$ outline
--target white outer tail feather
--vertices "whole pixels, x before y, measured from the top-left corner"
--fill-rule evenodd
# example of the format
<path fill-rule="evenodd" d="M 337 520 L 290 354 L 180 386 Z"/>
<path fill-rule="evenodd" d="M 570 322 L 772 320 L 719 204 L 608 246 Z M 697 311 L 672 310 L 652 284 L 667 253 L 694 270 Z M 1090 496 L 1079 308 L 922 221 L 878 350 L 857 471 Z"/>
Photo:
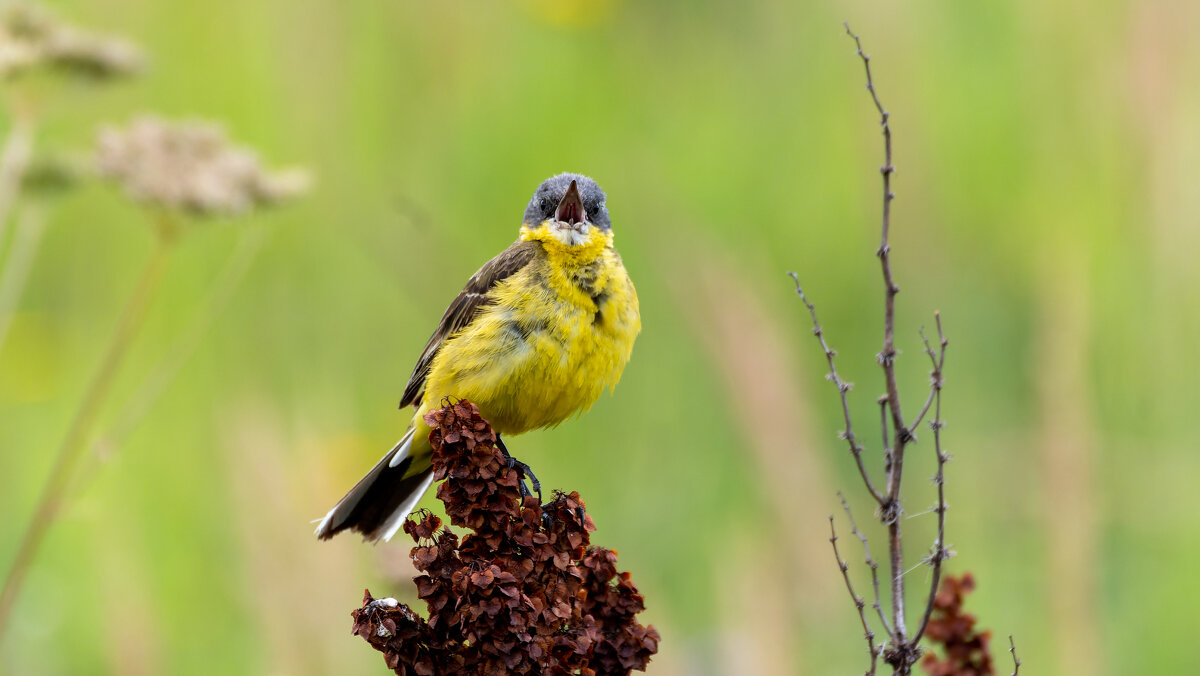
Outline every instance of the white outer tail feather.
<path fill-rule="evenodd" d="M 414 433 L 414 428 L 410 428 L 405 435 L 393 448 L 390 452 L 392 457 L 388 464 L 388 468 L 393 468 L 399 465 L 404 459 L 408 457 L 411 451 L 411 444 Z"/>
<path fill-rule="evenodd" d="M 428 472 L 419 490 L 413 493 L 411 497 L 399 506 L 376 533 L 382 532 L 381 539 L 386 542 L 399 530 L 407 517 L 413 510 L 420 499 L 429 488 L 433 481 L 433 472 Z"/>
<path fill-rule="evenodd" d="M 384 467 L 396 467 L 410 454 L 414 429 L 410 428 L 407 432 L 361 481 L 330 510 L 320 522 L 314 533 L 318 535 L 328 528 L 337 512 L 342 511 L 348 512 L 354 509 L 372 483 L 373 475 Z M 383 526 L 384 531 L 383 540 L 388 541 L 399 529 L 401 524 L 433 481 L 431 473 L 423 483 L 421 490 L 411 499 L 402 504 L 388 519 Z"/>

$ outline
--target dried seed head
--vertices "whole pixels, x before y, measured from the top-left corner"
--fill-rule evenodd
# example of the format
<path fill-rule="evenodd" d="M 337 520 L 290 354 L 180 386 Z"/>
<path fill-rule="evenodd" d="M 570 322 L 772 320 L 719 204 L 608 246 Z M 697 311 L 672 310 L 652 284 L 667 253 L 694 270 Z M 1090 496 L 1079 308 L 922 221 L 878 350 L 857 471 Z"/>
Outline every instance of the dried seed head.
<path fill-rule="evenodd" d="M 119 182 L 132 200 L 178 211 L 201 215 L 238 215 L 257 207 L 274 205 L 304 192 L 310 184 L 308 173 L 296 168 L 274 173 L 265 170 L 253 150 L 231 144 L 221 126 L 205 121 L 169 122 L 156 117 L 147 116 L 136 119 L 124 128 L 109 127 L 101 130 L 97 145 L 97 165 L 100 175 Z"/>
<path fill-rule="evenodd" d="M 0 78 L 9 78 L 43 67 L 55 71 L 100 81 L 139 73 L 144 69 L 145 61 L 141 50 L 125 39 L 98 34 L 65 24 L 40 7 L 25 3 L 12 3 L 0 7 Z"/>
<path fill-rule="evenodd" d="M 963 610 L 967 595 L 976 588 L 973 576 L 968 572 L 958 577 L 948 576 L 944 578 L 934 598 L 934 610 L 927 627 L 925 636 L 934 647 L 941 649 L 945 656 L 941 658 L 933 651 L 926 653 L 921 665 L 930 676 L 955 676 L 961 674 L 996 674 L 989 649 L 990 631 L 976 629 L 976 616 Z"/>
<path fill-rule="evenodd" d="M 518 476 L 497 444 L 496 435 L 472 403 L 461 399 L 429 413 L 424 420 L 433 428 L 430 438 L 437 493 L 452 524 L 472 531 L 460 538 L 429 511 L 418 512 L 402 526 L 416 544 L 410 555 L 421 575 L 415 578 L 418 598 L 427 605 L 427 620 L 403 604 L 382 603 L 366 593 L 362 606 L 353 612 L 353 632 L 384 654 L 385 664 L 398 675 L 475 676 L 479 674 L 569 674 L 628 676 L 632 670 L 644 670 L 658 648 L 659 632 L 636 621 L 645 601 L 627 572 L 618 572 L 616 553 L 589 543 L 595 527 L 578 493 L 556 492 L 550 504 L 540 506 L 536 497 L 521 495 Z"/>

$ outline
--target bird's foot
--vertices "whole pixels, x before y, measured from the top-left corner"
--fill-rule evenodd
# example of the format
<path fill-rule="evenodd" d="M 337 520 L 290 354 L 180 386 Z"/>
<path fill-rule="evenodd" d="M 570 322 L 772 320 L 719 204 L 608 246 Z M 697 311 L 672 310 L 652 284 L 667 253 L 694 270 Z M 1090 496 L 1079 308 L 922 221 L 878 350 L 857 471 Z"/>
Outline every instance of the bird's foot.
<path fill-rule="evenodd" d="M 586 530 L 586 517 L 584 507 L 578 504 L 575 508 L 574 513 L 579 523 L 580 528 Z M 554 522 L 556 521 L 555 517 L 548 511 L 543 511 L 542 518 L 542 523 L 545 530 L 549 531 L 553 529 Z M 549 505 L 542 505 L 543 509 Z"/>
<path fill-rule="evenodd" d="M 518 484 L 520 493 L 523 498 L 528 497 L 536 493 L 540 505 L 542 502 L 542 493 L 540 481 L 532 471 L 529 465 L 516 459 L 511 455 L 501 437 L 497 434 L 497 445 L 507 459 L 508 467 L 517 470 L 520 477 Z M 533 491 L 531 491 L 525 482 L 527 476 L 533 487 Z"/>

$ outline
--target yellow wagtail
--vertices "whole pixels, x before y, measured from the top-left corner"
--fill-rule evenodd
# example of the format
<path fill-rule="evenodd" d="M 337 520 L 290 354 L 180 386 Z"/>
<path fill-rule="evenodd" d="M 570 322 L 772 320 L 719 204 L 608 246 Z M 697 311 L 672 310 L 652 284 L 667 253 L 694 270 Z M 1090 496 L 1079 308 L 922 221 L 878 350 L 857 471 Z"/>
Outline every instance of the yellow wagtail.
<path fill-rule="evenodd" d="M 473 401 L 500 436 L 553 426 L 591 406 L 603 390 L 616 387 L 641 326 L 637 293 L 613 245 L 613 235 L 604 192 L 591 178 L 566 172 L 542 182 L 527 206 L 517 241 L 477 271 L 447 309 L 413 370 L 400 404 L 417 406 L 405 435 L 327 514 L 315 532 L 322 540 L 348 529 L 362 533 L 366 541 L 389 540 L 433 481 L 425 414 L 448 396 Z"/>

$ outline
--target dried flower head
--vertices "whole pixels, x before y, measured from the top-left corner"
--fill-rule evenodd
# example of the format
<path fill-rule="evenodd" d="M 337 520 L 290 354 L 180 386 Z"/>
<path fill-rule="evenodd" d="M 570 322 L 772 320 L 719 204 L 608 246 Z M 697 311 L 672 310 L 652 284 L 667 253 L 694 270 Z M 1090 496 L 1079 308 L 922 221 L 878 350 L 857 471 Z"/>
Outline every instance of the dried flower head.
<path fill-rule="evenodd" d="M 495 434 L 472 403 L 460 401 L 429 414 L 435 478 L 444 479 L 436 492 L 453 524 L 474 531 L 460 539 L 429 512 L 420 512 L 403 527 L 417 544 L 410 553 L 421 575 L 415 578 L 418 594 L 428 607 L 427 620 L 393 599 L 374 599 L 367 591 L 362 607 L 353 612 L 354 632 L 384 654 L 386 665 L 399 675 L 556 674 L 623 676 L 645 668 L 661 640 L 656 629 L 635 622 L 645 605 L 628 573 L 617 573 L 615 551 L 589 546 L 589 534 L 595 527 L 577 493 L 559 494 L 543 508 L 534 497 L 521 498 L 519 476 L 496 445 Z"/>
<path fill-rule="evenodd" d="M 138 73 L 144 69 L 145 61 L 141 50 L 127 40 L 95 33 L 63 23 L 43 9 L 28 3 L 11 3 L 0 7 L 0 78 L 8 78 L 28 72 L 38 67 L 97 80 L 104 80 Z"/>
<path fill-rule="evenodd" d="M 118 181 L 132 200 L 173 210 L 202 215 L 234 215 L 244 213 L 256 207 L 274 205 L 305 192 L 310 182 L 307 172 L 297 169 L 269 172 L 261 166 L 258 156 L 250 149 L 232 145 L 220 125 L 202 121 L 169 122 L 156 117 L 147 116 L 136 119 L 125 128 L 108 127 L 102 130 L 98 138 L 97 164 L 100 175 Z"/>
<path fill-rule="evenodd" d="M 976 617 L 963 609 L 966 596 L 976 587 L 972 573 L 968 572 L 959 577 L 948 576 L 944 578 L 934 599 L 934 611 L 926 629 L 926 637 L 931 643 L 941 646 L 945 656 L 941 659 L 934 653 L 927 653 L 920 664 L 930 676 L 992 676 L 995 672 L 989 649 L 990 632 L 975 630 Z"/>

